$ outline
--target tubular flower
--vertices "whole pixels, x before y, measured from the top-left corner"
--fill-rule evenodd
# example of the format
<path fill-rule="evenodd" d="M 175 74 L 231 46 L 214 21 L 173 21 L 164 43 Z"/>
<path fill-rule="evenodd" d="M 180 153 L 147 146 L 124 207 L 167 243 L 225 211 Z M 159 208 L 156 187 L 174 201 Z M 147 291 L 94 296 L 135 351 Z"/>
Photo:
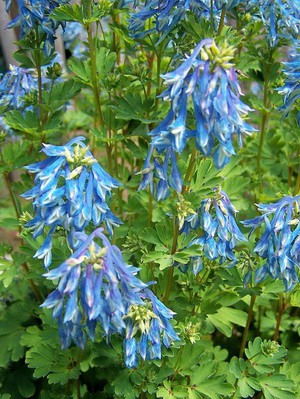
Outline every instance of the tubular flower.
<path fill-rule="evenodd" d="M 138 353 L 145 360 L 160 359 L 162 346 L 161 339 L 165 347 L 169 348 L 172 342 L 179 339 L 172 326 L 169 321 L 175 314 L 169 309 L 148 289 L 144 289 L 141 296 L 144 301 L 143 305 L 132 305 L 129 310 L 124 319 L 126 326 L 126 333 L 124 343 L 125 363 L 127 367 L 132 368 L 136 367 L 138 362 Z"/>
<path fill-rule="evenodd" d="M 290 61 L 283 63 L 285 67 L 284 72 L 286 78 L 284 86 L 278 89 L 279 93 L 284 96 L 284 104 L 281 108 L 285 113 L 286 116 L 291 109 L 292 109 L 295 103 L 300 97 L 300 45 L 297 41 L 294 46 L 290 55 Z"/>
<path fill-rule="evenodd" d="M 210 9 L 207 0 L 202 1 L 200 0 L 150 0 L 137 12 L 131 15 L 129 27 L 129 30 L 133 32 L 136 37 L 142 37 L 152 32 L 162 32 L 166 34 L 181 20 L 185 17 L 187 11 L 191 11 L 199 15 L 204 15 L 209 16 Z M 145 31 L 144 29 L 147 20 L 154 17 L 155 26 Z"/>
<path fill-rule="evenodd" d="M 20 67 L 10 66 L 10 71 L 5 74 L 0 81 L 0 106 L 3 110 L 7 111 L 13 109 L 21 109 L 25 107 L 23 98 L 32 91 L 36 91 L 38 88 L 37 77 L 33 75 L 34 69 L 25 69 Z"/>
<path fill-rule="evenodd" d="M 289 37 L 295 37 L 299 34 L 300 26 L 299 22 L 300 14 L 300 4 L 298 0 L 251 0 L 247 5 L 250 9 L 254 7 L 258 9 L 262 20 L 268 31 L 270 45 L 275 46 L 278 41 L 278 36 Z"/>
<path fill-rule="evenodd" d="M 55 36 L 55 32 L 59 24 L 60 23 L 50 18 L 50 13 L 61 4 L 65 4 L 69 2 L 69 0 L 61 0 L 60 2 L 53 0 L 17 0 L 19 14 L 7 25 L 7 28 L 11 28 L 16 26 L 20 27 L 21 38 L 38 25 L 46 35 L 44 43 L 45 53 L 50 54 L 53 49 Z M 9 12 L 12 4 L 12 0 L 5 0 L 6 6 L 6 11 Z"/>
<path fill-rule="evenodd" d="M 77 346 L 84 348 L 87 334 L 93 341 L 97 323 L 100 323 L 103 330 L 103 334 L 108 337 L 113 333 L 118 333 L 122 335 L 126 332 L 126 337 L 124 341 L 125 363 L 127 367 L 134 367 L 137 363 L 136 351 L 138 350 L 143 359 L 149 359 L 160 358 L 161 348 L 161 334 L 163 343 L 167 347 L 178 338 L 169 322 L 174 313 L 164 306 L 147 287 L 149 286 L 136 277 L 138 268 L 125 264 L 120 249 L 111 244 L 101 229 L 97 229 L 88 237 L 83 233 L 77 233 L 78 239 L 81 243 L 79 247 L 66 262 L 44 275 L 50 280 L 58 279 L 58 285 L 41 306 L 53 309 L 53 317 L 58 319 L 59 332 L 63 348 L 67 348 L 73 340 Z M 138 345 L 134 337 L 139 329 L 141 333 L 141 338 Z M 95 242 L 96 238 L 100 239 L 101 245 Z"/>
<path fill-rule="evenodd" d="M 230 200 L 225 192 L 216 189 L 216 196 L 213 198 L 209 198 L 202 201 L 199 208 L 195 214 L 191 214 L 186 220 L 181 231 L 187 234 L 192 230 L 201 229 L 203 233 L 201 237 L 194 239 L 191 244 L 199 244 L 203 249 L 205 255 L 208 259 L 213 260 L 220 257 L 220 264 L 224 263 L 226 260 L 230 260 L 232 264 L 236 264 L 237 260 L 233 251 L 238 241 L 246 241 L 235 220 L 235 215 L 237 211 L 233 206 Z M 196 257 L 191 260 L 191 264 L 195 270 L 201 270 L 202 266 L 202 262 L 201 257 Z"/>
<path fill-rule="evenodd" d="M 300 196 L 293 197 L 287 196 L 273 204 L 258 204 L 258 210 L 264 214 L 253 219 L 242 222 L 244 226 L 251 227 L 250 236 L 258 227 L 263 227 L 264 232 L 257 243 L 254 249 L 258 256 L 265 260 L 265 264 L 256 271 L 256 281 L 261 282 L 269 275 L 273 278 L 279 278 L 283 281 L 287 290 L 291 290 L 298 281 L 297 270 L 300 264 L 300 221 L 299 216 Z"/>
<path fill-rule="evenodd" d="M 157 200 L 162 200 L 167 198 L 170 194 L 170 187 L 180 193 L 182 189 L 182 181 L 179 169 L 177 163 L 176 155 L 173 149 L 169 146 L 163 151 L 164 159 L 161 163 L 160 158 L 156 157 L 151 162 L 151 159 L 154 149 L 151 145 L 142 170 L 136 174 L 144 175 L 139 187 L 139 190 L 144 189 L 149 186 L 152 193 L 156 196 Z"/>
<path fill-rule="evenodd" d="M 73 249 L 77 247 L 75 232 L 84 230 L 91 221 L 96 227 L 105 222 L 108 232 L 112 235 L 112 227 L 121 223 L 119 219 L 112 213 L 106 202 L 106 198 L 111 195 L 111 189 L 120 186 L 119 182 L 114 179 L 105 171 L 101 167 L 83 142 L 85 138 L 80 136 L 73 139 L 63 146 L 48 145 L 44 144 L 43 152 L 49 157 L 41 162 L 32 164 L 26 167 L 29 172 L 36 173 L 34 187 L 22 195 L 25 199 L 33 199 L 35 217 L 25 225 L 33 230 L 33 237 L 36 238 L 48 231 L 47 237 L 35 256 L 39 258 L 44 258 L 44 263 L 47 268 L 51 262 L 52 235 L 59 225 L 69 232 L 68 238 L 69 244 Z"/>

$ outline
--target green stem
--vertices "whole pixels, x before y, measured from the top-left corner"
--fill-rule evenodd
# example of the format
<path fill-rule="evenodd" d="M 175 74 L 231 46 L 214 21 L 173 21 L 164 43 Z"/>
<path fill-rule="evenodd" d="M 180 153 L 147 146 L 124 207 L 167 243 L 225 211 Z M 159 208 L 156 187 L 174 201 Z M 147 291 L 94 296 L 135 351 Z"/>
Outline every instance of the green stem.
<path fill-rule="evenodd" d="M 3 173 L 4 178 L 7 188 L 10 197 L 13 204 L 16 216 L 16 217 L 19 221 L 22 212 L 21 208 L 17 200 L 17 198 L 15 194 L 11 185 L 11 181 L 8 173 Z M 42 303 L 43 299 L 41 294 L 39 290 L 34 283 L 32 279 L 29 279 L 29 283 L 33 293 L 37 301 L 37 302 Z M 27 274 L 29 272 L 29 268 L 26 262 L 23 262 L 21 266 Z M 21 233 L 21 226 L 19 226 L 19 233 Z M 21 238 L 21 242 L 23 241 Z M 3 160 L 2 156 L 1 157 Z"/>
<path fill-rule="evenodd" d="M 13 189 L 11 185 L 11 183 L 10 174 L 5 172 L 3 174 L 5 180 L 6 186 L 8 190 L 15 212 L 17 218 L 19 221 L 22 212 L 21 208 Z"/>
<path fill-rule="evenodd" d="M 167 304 L 169 299 L 170 294 L 174 283 L 174 267 L 170 266 L 168 273 L 168 281 L 165 295 L 164 299 L 164 303 Z M 179 226 L 177 222 L 177 218 L 175 215 L 173 218 L 173 238 L 171 251 L 171 255 L 175 254 L 175 253 L 177 249 L 177 242 L 179 234 Z"/>
<path fill-rule="evenodd" d="M 36 45 L 34 53 L 34 57 L 35 65 L 37 71 L 38 91 L 38 99 L 40 118 L 40 132 L 43 132 L 44 127 L 46 120 L 46 118 L 44 110 L 43 100 L 42 85 L 42 79 L 41 60 L 41 56 L 40 41 L 39 36 L 38 27 L 35 28 L 36 40 Z M 45 140 L 44 139 L 43 134 L 41 137 L 41 141 Z"/>
<path fill-rule="evenodd" d="M 241 347 L 240 348 L 239 357 L 242 358 L 244 354 L 244 352 L 246 345 L 249 329 L 253 314 L 253 310 L 256 299 L 257 296 L 254 293 L 251 297 L 248 313 L 248 315 L 244 331 L 242 339 Z"/>
<path fill-rule="evenodd" d="M 197 149 L 193 149 L 185 176 L 185 182 L 189 183 L 193 175 L 194 170 L 195 166 L 195 162 L 197 155 Z M 171 251 L 171 255 L 175 254 L 177 249 L 177 242 L 179 234 L 179 226 L 177 222 L 177 218 L 175 215 L 173 218 L 173 238 Z M 166 292 L 164 299 L 164 302 L 167 303 L 169 299 L 170 293 L 173 286 L 174 280 L 174 268 L 172 265 L 169 269 L 168 276 L 168 282 Z M 182 190 L 182 194 L 183 193 L 189 190 L 189 186 L 185 185 Z"/>
<path fill-rule="evenodd" d="M 223 28 L 224 26 L 225 17 L 226 13 L 225 9 L 223 7 L 221 14 L 220 20 L 217 33 L 217 36 L 220 36 Z"/>
<path fill-rule="evenodd" d="M 153 208 L 153 196 L 150 189 L 149 190 L 149 206 L 148 210 L 149 208 L 148 217 L 148 226 L 151 227 L 152 225 Z"/>
<path fill-rule="evenodd" d="M 299 167 L 297 177 L 294 191 L 294 195 L 297 195 L 300 189 L 300 164 Z"/>
<path fill-rule="evenodd" d="M 272 60 L 272 50 L 269 55 L 269 58 L 266 63 L 265 68 L 264 84 L 263 99 L 263 107 L 261 124 L 259 141 L 257 161 L 257 169 L 259 181 L 259 194 L 261 194 L 263 190 L 262 171 L 262 154 L 265 137 L 267 129 L 267 125 L 269 117 L 269 105 L 270 107 L 269 92 L 270 67 Z"/>
<path fill-rule="evenodd" d="M 274 332 L 273 339 L 274 341 L 278 341 L 279 336 L 279 332 L 282 319 L 282 317 L 287 307 L 287 306 L 283 297 L 280 297 L 279 302 L 279 310 L 278 315 L 276 321 L 276 326 Z"/>

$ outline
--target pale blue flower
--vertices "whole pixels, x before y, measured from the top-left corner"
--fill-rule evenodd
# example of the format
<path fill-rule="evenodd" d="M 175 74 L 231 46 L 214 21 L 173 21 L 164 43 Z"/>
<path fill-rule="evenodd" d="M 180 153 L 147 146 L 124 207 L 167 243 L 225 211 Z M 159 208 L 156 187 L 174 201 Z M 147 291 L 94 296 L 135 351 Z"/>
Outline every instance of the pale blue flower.
<path fill-rule="evenodd" d="M 187 234 L 195 230 L 200 236 L 192 241 L 191 244 L 198 244 L 202 249 L 205 256 L 210 260 L 219 259 L 221 264 L 229 260 L 231 265 L 234 265 L 237 261 L 234 250 L 238 242 L 246 241 L 235 220 L 235 216 L 237 212 L 226 193 L 216 188 L 214 198 L 209 198 L 202 200 L 200 205 L 195 214 L 191 214 L 186 220 L 181 231 Z M 201 256 L 191 258 L 191 265 L 194 271 L 200 271 L 203 266 Z"/>
<path fill-rule="evenodd" d="M 21 38 L 37 26 L 38 26 L 46 36 L 44 40 L 44 48 L 46 53 L 50 54 L 54 47 L 55 32 L 59 24 L 63 22 L 58 22 L 50 18 L 51 12 L 60 5 L 68 3 L 70 0 L 63 0 L 59 1 L 51 0 L 17 0 L 18 14 L 6 27 L 9 28 L 19 26 Z M 6 11 L 9 12 L 12 4 L 12 0 L 5 0 L 6 7 Z"/>
<path fill-rule="evenodd" d="M 94 341 L 96 325 L 100 324 L 102 328 L 102 333 L 108 340 L 111 334 L 118 333 L 123 337 L 125 334 L 124 346 L 125 363 L 127 367 L 136 367 L 138 359 L 137 352 L 144 359 L 153 359 L 161 357 L 161 341 L 168 349 L 172 342 L 179 339 L 169 321 L 173 317 L 174 313 L 164 306 L 148 288 L 149 283 L 145 284 L 136 276 L 140 269 L 126 264 L 118 247 L 112 245 L 103 233 L 103 229 L 97 229 L 89 237 L 82 233 L 76 233 L 80 245 L 70 258 L 60 266 L 45 274 L 49 280 L 58 280 L 57 288 L 48 296 L 42 306 L 53 309 L 53 317 L 58 320 L 60 338 L 63 348 L 67 348 L 74 341 L 77 346 L 84 348 L 87 336 Z"/>
<path fill-rule="evenodd" d="M 37 91 L 38 88 L 37 77 L 34 73 L 34 69 L 26 69 L 19 67 L 14 66 L 10 66 L 10 70 L 1 78 L 0 83 L 0 108 L 2 108 L 1 113 L 5 111 L 16 109 L 22 109 L 25 107 L 23 97 L 33 91 Z"/>
<path fill-rule="evenodd" d="M 297 270 L 300 264 L 300 223 L 299 216 L 300 196 L 293 197 L 287 196 L 273 204 L 258 204 L 258 210 L 263 214 L 250 220 L 242 222 L 246 227 L 251 227 L 250 235 L 258 228 L 262 228 L 263 233 L 256 244 L 254 250 L 265 261 L 264 265 L 256 271 L 256 282 L 262 282 L 268 275 L 275 279 L 278 278 L 283 281 L 287 290 L 291 290 L 298 281 Z"/>
<path fill-rule="evenodd" d="M 251 13 L 257 9 L 258 13 L 260 13 L 261 18 L 268 31 L 269 41 L 271 46 L 275 46 L 277 44 L 279 35 L 288 38 L 295 37 L 299 34 L 300 28 L 300 4 L 299 0 L 250 0 L 247 4 Z"/>
<path fill-rule="evenodd" d="M 283 87 L 279 88 L 278 91 L 280 94 L 284 96 L 284 105 L 280 108 L 285 112 L 285 116 L 292 109 L 295 103 L 300 97 L 300 51 L 299 53 L 300 46 L 297 40 L 294 45 L 290 54 L 290 58 L 288 62 L 283 63 L 285 67 L 284 72 L 286 79 Z"/>
<path fill-rule="evenodd" d="M 166 348 L 170 348 L 171 343 L 179 339 L 169 320 L 174 317 L 174 313 L 169 309 L 148 289 L 144 289 L 141 296 L 144 301 L 144 305 L 132 306 L 125 317 L 126 329 L 126 333 L 124 341 L 124 345 L 125 363 L 127 367 L 132 368 L 136 367 L 138 362 L 138 354 L 144 360 L 160 359 L 162 352 L 162 343 Z"/>
<path fill-rule="evenodd" d="M 203 15 L 209 16 L 209 1 L 205 0 L 150 0 L 136 12 L 131 14 L 129 30 L 133 32 L 136 37 L 142 37 L 152 32 L 157 32 L 163 34 L 163 37 L 181 20 L 185 17 L 187 11 L 191 11 L 197 14 L 198 16 Z M 146 22 L 153 17 L 154 25 L 150 29 L 144 30 Z"/>
<path fill-rule="evenodd" d="M 79 22 L 67 22 L 64 28 L 63 33 L 63 37 L 65 49 L 69 50 L 74 57 L 79 58 L 84 58 L 87 48 L 84 43 L 87 41 L 87 32 Z"/>
<path fill-rule="evenodd" d="M 73 139 L 63 146 L 59 146 L 44 144 L 43 152 L 48 156 L 45 160 L 30 165 L 26 167 L 28 171 L 35 174 L 34 187 L 22 195 L 25 199 L 33 199 L 35 217 L 26 225 L 33 230 L 33 237 L 36 238 L 48 231 L 49 240 L 47 238 L 35 256 L 44 259 L 45 267 L 49 266 L 51 262 L 52 235 L 57 227 L 61 226 L 68 231 L 68 244 L 73 248 L 77 248 L 76 231 L 83 231 L 91 222 L 95 227 L 103 223 L 111 235 L 113 227 L 119 225 L 120 221 L 111 211 L 106 201 L 111 194 L 111 189 L 120 186 L 119 182 L 112 178 L 98 163 L 84 143 L 85 138 L 80 136 Z"/>
<path fill-rule="evenodd" d="M 155 148 L 151 144 L 143 168 L 138 174 L 144 175 L 139 187 L 139 190 L 145 189 L 149 186 L 152 194 L 159 200 L 166 199 L 170 194 L 170 187 L 180 193 L 182 189 L 182 180 L 178 166 L 175 152 L 170 145 L 165 148 L 159 148 L 158 156 L 152 159 Z M 160 157 L 164 157 L 163 161 Z"/>

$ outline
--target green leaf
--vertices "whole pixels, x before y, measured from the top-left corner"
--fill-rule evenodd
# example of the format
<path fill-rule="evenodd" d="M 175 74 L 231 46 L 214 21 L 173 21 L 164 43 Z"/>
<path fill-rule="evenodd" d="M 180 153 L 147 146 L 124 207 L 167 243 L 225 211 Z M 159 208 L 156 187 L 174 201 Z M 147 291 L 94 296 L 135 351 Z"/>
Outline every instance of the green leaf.
<path fill-rule="evenodd" d="M 17 361 L 23 357 L 24 353 L 24 349 L 21 343 L 21 337 L 25 332 L 25 328 L 21 325 L 28 320 L 30 316 L 28 307 L 24 303 L 16 302 L 12 304 L 2 313 L 0 321 L 0 339 L 1 343 L 0 350 L 0 367 L 6 367 L 10 361 Z"/>
<path fill-rule="evenodd" d="M 286 375 L 282 374 L 277 374 L 275 375 L 269 375 L 261 377 L 259 379 L 265 399 L 297 399 L 296 395 L 294 391 L 294 385 L 293 381 L 288 379 Z"/>
<path fill-rule="evenodd" d="M 219 399 L 223 396 L 230 395 L 234 390 L 233 386 L 226 381 L 226 374 L 219 374 L 217 363 L 213 361 L 206 362 L 204 361 L 200 366 L 194 369 L 191 378 L 191 384 L 194 385 L 194 389 L 197 393 L 206 395 L 209 399 Z"/>
<path fill-rule="evenodd" d="M 45 104 L 45 109 L 54 110 L 59 108 L 72 98 L 79 93 L 82 86 L 80 83 L 72 79 L 63 82 L 57 83 L 53 86 L 52 90 L 47 92 L 45 91 L 43 95 L 43 99 Z"/>
<path fill-rule="evenodd" d="M 33 374 L 34 377 L 39 378 L 47 376 L 49 384 L 58 384 L 65 385 L 69 380 L 78 378 L 80 374 L 80 366 L 71 355 L 70 351 L 62 351 L 57 348 L 54 349 L 53 347 L 43 343 L 34 347 L 26 352 L 26 362 L 29 368 L 34 368 L 35 370 Z"/>
<path fill-rule="evenodd" d="M 68 65 L 71 71 L 75 74 L 74 79 L 77 80 L 82 83 L 91 87 L 92 87 L 91 80 L 91 70 L 90 63 L 87 61 L 83 61 L 79 59 L 71 59 Z"/>
<path fill-rule="evenodd" d="M 156 118 L 150 118 L 147 116 L 151 110 L 154 104 L 154 102 L 150 99 L 146 101 L 142 99 L 140 94 L 128 92 L 124 97 L 115 99 L 115 104 L 110 106 L 115 112 L 116 118 L 126 120 L 126 121 L 133 120 L 138 120 L 144 123 L 150 124 L 148 123 L 156 122 Z"/>
<path fill-rule="evenodd" d="M 98 75 L 100 79 L 107 79 L 108 74 L 110 73 L 114 66 L 116 61 L 116 53 L 112 52 L 104 47 L 100 47 L 97 51 L 96 56 L 96 66 Z"/>

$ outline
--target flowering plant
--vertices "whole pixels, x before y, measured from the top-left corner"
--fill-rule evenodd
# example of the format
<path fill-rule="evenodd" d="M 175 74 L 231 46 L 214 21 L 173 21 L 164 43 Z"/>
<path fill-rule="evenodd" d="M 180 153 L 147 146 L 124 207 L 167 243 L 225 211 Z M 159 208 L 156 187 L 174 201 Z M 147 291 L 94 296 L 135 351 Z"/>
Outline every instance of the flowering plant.
<path fill-rule="evenodd" d="M 6 10 L 14 16 L 7 27 L 19 35 L 16 63 L 0 78 L 0 171 L 1 175 L 0 258 L 0 338 L 0 399 L 36 398 L 177 399 L 237 399 L 241 398 L 296 399 L 300 396 L 299 327 L 300 290 L 299 285 L 300 251 L 299 80 L 299 32 L 300 10 L 299 1 L 185 0 L 146 0 L 15 1 L 4 1 Z M 56 40 L 64 44 L 59 51 Z"/>

